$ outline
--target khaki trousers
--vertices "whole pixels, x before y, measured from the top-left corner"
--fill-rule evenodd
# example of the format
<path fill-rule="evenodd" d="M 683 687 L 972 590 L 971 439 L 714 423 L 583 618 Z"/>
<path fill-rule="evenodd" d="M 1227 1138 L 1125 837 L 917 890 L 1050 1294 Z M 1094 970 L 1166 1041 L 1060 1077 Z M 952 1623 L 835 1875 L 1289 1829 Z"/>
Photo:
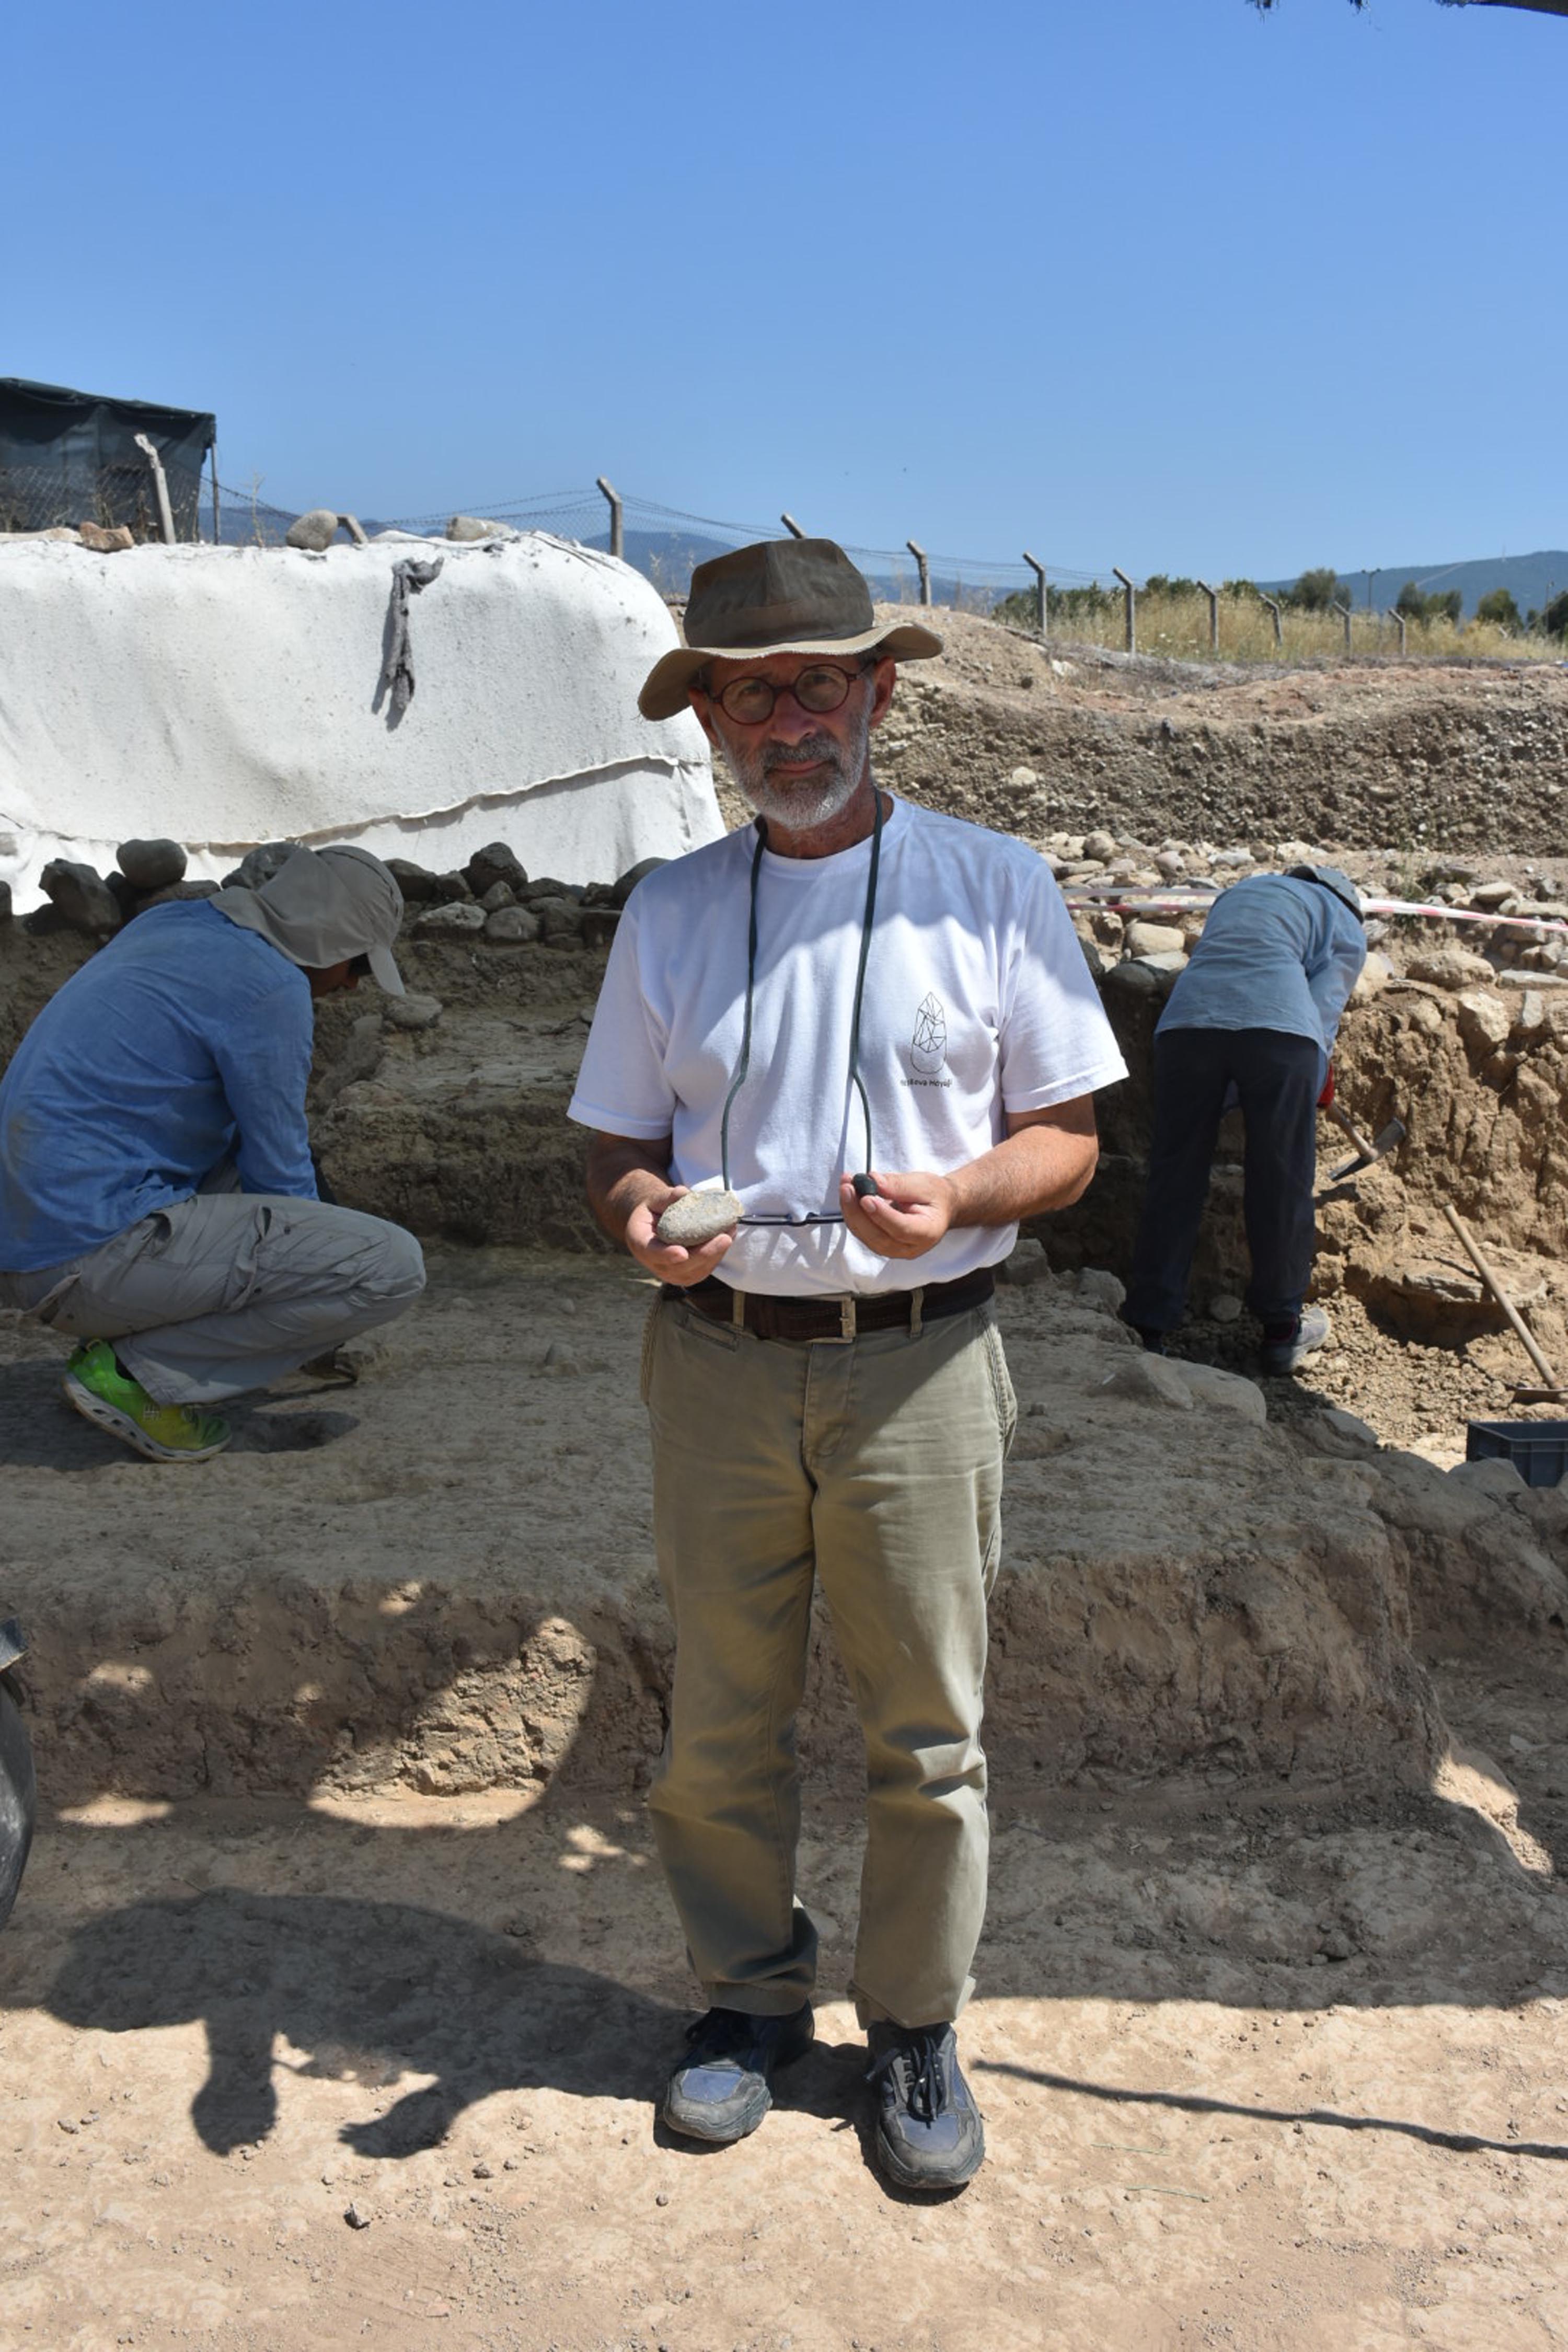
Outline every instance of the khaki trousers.
<path fill-rule="evenodd" d="M 711 1323 L 680 1301 L 662 1298 L 650 1314 L 642 1380 L 653 1431 L 656 1543 L 678 1643 L 669 1731 L 650 1798 L 656 1837 L 696 1972 L 711 2003 L 763 2015 L 794 2011 L 812 1993 L 817 1935 L 794 1888 L 800 1807 L 794 1725 L 804 1689 L 814 1579 L 820 1581 L 865 1736 L 868 1830 L 852 1990 L 862 2024 L 888 2018 L 910 2028 L 956 2018 L 973 1986 L 970 1969 L 984 1916 L 988 1838 L 981 1726 L 988 1598 L 999 1561 L 1002 1469 L 1016 1412 L 1000 1340 L 988 1307 L 847 1342 L 782 1343 Z"/>

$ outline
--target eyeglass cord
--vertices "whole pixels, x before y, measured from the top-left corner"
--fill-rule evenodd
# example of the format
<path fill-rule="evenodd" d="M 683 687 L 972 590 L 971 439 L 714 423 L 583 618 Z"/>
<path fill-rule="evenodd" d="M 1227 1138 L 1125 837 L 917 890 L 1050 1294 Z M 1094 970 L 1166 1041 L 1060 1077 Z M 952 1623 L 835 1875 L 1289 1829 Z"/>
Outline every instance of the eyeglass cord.
<path fill-rule="evenodd" d="M 859 1041 L 865 979 L 875 915 L 883 815 L 880 792 L 874 792 L 874 814 L 868 880 L 853 1004 L 849 1055 L 849 1079 L 860 1100 L 866 1133 L 865 1175 L 868 1180 L 873 1155 L 871 1118 L 868 1095 L 859 1070 Z M 731 1190 L 729 1142 L 731 1108 L 748 1076 L 752 1038 L 755 964 L 759 935 L 757 906 L 760 871 L 766 843 L 765 821 L 756 818 L 757 843 L 751 864 L 746 986 L 741 1053 L 721 1114 L 721 1181 L 725 1190 Z"/>

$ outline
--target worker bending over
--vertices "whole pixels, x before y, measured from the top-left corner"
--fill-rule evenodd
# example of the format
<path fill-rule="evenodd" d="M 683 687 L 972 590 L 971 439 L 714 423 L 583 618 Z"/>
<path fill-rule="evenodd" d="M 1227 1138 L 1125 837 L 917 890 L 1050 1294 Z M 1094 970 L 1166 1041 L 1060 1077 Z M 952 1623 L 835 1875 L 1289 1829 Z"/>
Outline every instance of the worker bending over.
<path fill-rule="evenodd" d="M 353 988 L 365 972 L 394 994 L 404 991 L 390 949 L 401 920 L 402 897 L 387 866 L 359 848 L 299 849 L 265 885 L 153 908 L 133 920 L 67 982 L 34 1021 L 0 1084 L 0 1298 L 81 1341 L 66 1369 L 65 1395 L 78 1411 L 145 1455 L 163 1462 L 205 1460 L 229 1443 L 228 1424 L 205 1407 L 270 1381 L 404 1310 L 426 1279 L 419 1245 L 397 1225 L 320 1200 L 304 1111 L 313 1039 L 313 998 Z"/>
<path fill-rule="evenodd" d="M 1326 1089 L 1337 1024 L 1367 955 L 1359 892 L 1344 874 L 1332 866 L 1303 865 L 1240 880 L 1218 896 L 1156 1028 L 1153 1049 L 1153 1121 L 1147 1188 L 1122 1317 L 1156 1353 L 1184 1317 L 1188 1279 L 1221 1114 L 1238 1099 L 1245 1121 L 1244 1217 L 1252 1272 L 1247 1301 L 1263 1326 L 1262 1367 L 1269 1374 L 1289 1373 L 1330 1334 L 1325 1310 L 1302 1307 L 1315 1252 L 1316 1107 Z"/>

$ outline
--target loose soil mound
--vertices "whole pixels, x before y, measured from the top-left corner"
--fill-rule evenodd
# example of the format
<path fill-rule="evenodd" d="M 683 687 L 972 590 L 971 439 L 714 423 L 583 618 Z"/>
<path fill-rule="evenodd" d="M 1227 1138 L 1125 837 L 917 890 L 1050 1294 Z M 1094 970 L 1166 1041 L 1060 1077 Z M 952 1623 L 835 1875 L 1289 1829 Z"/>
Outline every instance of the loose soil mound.
<path fill-rule="evenodd" d="M 670 1643 L 651 1555 L 647 1462 L 635 1372 L 649 1289 L 619 1265 L 486 1253 L 439 1255 L 433 1293 L 382 1341 L 364 1344 L 361 1386 L 285 1394 L 243 1412 L 234 1449 L 197 1473 L 143 1465 L 68 1414 L 58 1396 L 62 1344 L 9 1317 L 0 1381 L 9 1441 L 7 1600 L 34 1634 L 26 1680 L 42 1780 L 57 1802 L 83 1803 L 106 1790 L 149 1800 L 209 1793 L 536 1789 L 557 1780 L 626 1794 L 644 1783 L 662 1738 Z M 995 1599 L 988 1740 L 998 1771 L 1018 1785 L 1108 1776 L 1123 1786 L 1176 1769 L 1305 1786 L 1327 1777 L 1427 1784 L 1446 1735 L 1412 1650 L 1411 1587 L 1429 1624 L 1470 1621 L 1540 1633 L 1568 1611 L 1568 1585 L 1544 1549 L 1561 1538 L 1568 1492 L 1503 1497 L 1314 1417 L 1297 1431 L 1266 1423 L 1262 1392 L 1234 1376 L 1150 1367 L 1102 1294 L 1047 1277 L 1006 1285 L 999 1307 L 1022 1408 L 1008 1486 L 1006 1564 Z M 864 1769 L 847 1698 L 820 1624 L 803 1748 L 831 1785 L 852 1789 Z"/>
<path fill-rule="evenodd" d="M 1568 759 L 1568 670 L 1535 664 L 1443 664 L 1374 660 L 1260 673 L 1120 656 L 1070 645 L 1050 647 L 970 615 L 942 614 L 942 659 L 906 667 L 878 746 L 885 782 L 897 792 L 1027 838 L 1063 824 L 1079 833 L 1100 824 L 1142 840 L 1174 835 L 1229 843 L 1292 837 L 1342 847 L 1562 853 Z"/>

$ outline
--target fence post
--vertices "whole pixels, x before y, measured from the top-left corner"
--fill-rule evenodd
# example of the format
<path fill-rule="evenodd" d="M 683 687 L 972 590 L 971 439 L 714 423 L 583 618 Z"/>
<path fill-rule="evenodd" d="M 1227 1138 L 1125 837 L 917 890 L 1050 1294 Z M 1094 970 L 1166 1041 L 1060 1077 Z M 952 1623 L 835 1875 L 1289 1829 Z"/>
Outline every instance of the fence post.
<path fill-rule="evenodd" d="M 1112 566 L 1113 574 L 1122 584 L 1124 591 L 1125 613 L 1125 649 L 1130 655 L 1136 652 L 1135 589 L 1132 580 L 1118 568 Z"/>
<path fill-rule="evenodd" d="M 1209 603 L 1210 632 L 1210 646 L 1212 654 L 1217 656 L 1219 650 L 1218 607 L 1219 590 L 1199 580 L 1196 583 L 1207 598 Z"/>
<path fill-rule="evenodd" d="M 785 511 L 781 514 L 781 520 L 795 539 L 804 539 L 806 535 L 794 517 L 789 512 Z"/>
<path fill-rule="evenodd" d="M 138 433 L 134 436 L 136 444 L 147 457 L 153 476 L 160 521 L 162 539 L 165 544 L 174 545 L 176 536 L 165 476 L 161 458 L 153 443 L 145 434 Z"/>
<path fill-rule="evenodd" d="M 610 554 L 616 558 L 624 558 L 623 502 L 608 480 L 602 475 L 596 478 L 596 486 L 606 499 L 610 509 Z"/>
<path fill-rule="evenodd" d="M 1037 612 L 1039 634 L 1043 643 L 1047 640 L 1048 633 L 1048 591 L 1045 566 L 1025 550 L 1022 560 L 1036 572 L 1037 586 Z"/>
<path fill-rule="evenodd" d="M 1396 606 L 1389 615 L 1398 625 L 1400 653 L 1403 657 L 1406 652 L 1406 641 L 1407 615 Z"/>
<path fill-rule="evenodd" d="M 1352 615 L 1352 606 L 1348 602 L 1342 605 L 1333 602 L 1331 605 L 1331 609 L 1340 613 L 1342 618 L 1344 646 L 1348 654 L 1352 647 L 1352 635 L 1351 632 Z"/>
<path fill-rule="evenodd" d="M 1280 605 L 1278 601 L 1270 598 L 1259 591 L 1259 601 L 1264 604 L 1271 614 L 1274 640 L 1277 647 L 1282 646 L 1282 629 Z"/>
<path fill-rule="evenodd" d="M 929 607 L 931 602 L 929 561 L 926 551 L 911 539 L 905 541 L 908 549 L 915 558 L 918 565 L 921 587 L 920 601 L 922 606 Z"/>

